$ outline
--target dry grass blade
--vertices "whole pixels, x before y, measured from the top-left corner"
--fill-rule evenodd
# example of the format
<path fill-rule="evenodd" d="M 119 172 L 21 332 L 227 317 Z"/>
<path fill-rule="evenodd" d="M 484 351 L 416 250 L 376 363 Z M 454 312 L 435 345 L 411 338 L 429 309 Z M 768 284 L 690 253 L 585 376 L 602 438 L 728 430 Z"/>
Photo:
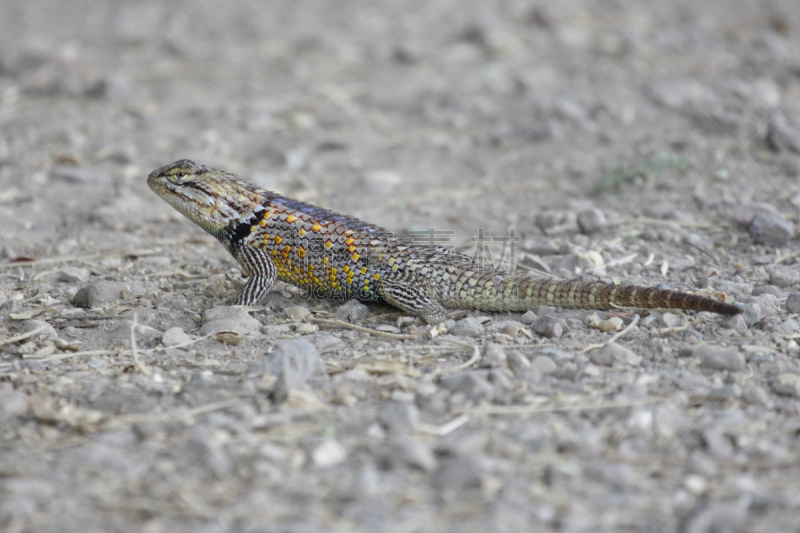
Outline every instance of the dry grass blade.
<path fill-rule="evenodd" d="M 366 333 L 375 336 L 400 340 L 415 340 L 418 336 L 407 334 L 397 334 L 385 332 L 359 326 L 342 321 L 333 319 L 321 319 L 312 317 L 308 319 L 311 323 L 354 330 Z"/>
<path fill-rule="evenodd" d="M 29 332 L 22 334 L 18 336 L 5 339 L 0 341 L 0 345 L 10 344 L 16 342 L 32 337 L 48 328 L 49 326 L 47 323 Z"/>
<path fill-rule="evenodd" d="M 458 409 L 457 412 L 465 414 L 480 415 L 529 415 L 541 413 L 558 412 L 599 410 L 614 409 L 649 405 L 662 402 L 663 398 L 649 398 L 644 400 L 625 402 L 604 402 L 593 404 L 560 405 L 546 406 L 516 405 L 492 405 Z"/>
<path fill-rule="evenodd" d="M 640 316 L 636 314 L 633 319 L 631 323 L 624 329 L 617 333 L 608 340 L 602 343 L 598 344 L 593 344 L 586 347 L 578 352 L 578 354 L 583 354 L 591 350 L 601 348 L 610 343 L 614 342 L 626 334 L 636 326 L 640 320 Z"/>

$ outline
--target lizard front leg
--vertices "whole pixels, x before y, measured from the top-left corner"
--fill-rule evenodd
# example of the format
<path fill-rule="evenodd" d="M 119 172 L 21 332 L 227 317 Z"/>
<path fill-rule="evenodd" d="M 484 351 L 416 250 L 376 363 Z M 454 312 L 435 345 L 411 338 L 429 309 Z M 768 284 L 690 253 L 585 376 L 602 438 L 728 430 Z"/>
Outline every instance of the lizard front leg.
<path fill-rule="evenodd" d="M 276 280 L 277 269 L 273 261 L 266 252 L 253 246 L 243 245 L 235 255 L 237 260 L 248 279 L 233 305 L 241 305 L 254 306 L 270 289 Z"/>
<path fill-rule="evenodd" d="M 436 290 L 427 280 L 410 275 L 401 274 L 382 278 L 378 281 L 377 292 L 389 304 L 400 309 L 405 312 L 421 318 L 428 324 L 437 324 L 450 318 L 448 311 L 437 299 Z"/>

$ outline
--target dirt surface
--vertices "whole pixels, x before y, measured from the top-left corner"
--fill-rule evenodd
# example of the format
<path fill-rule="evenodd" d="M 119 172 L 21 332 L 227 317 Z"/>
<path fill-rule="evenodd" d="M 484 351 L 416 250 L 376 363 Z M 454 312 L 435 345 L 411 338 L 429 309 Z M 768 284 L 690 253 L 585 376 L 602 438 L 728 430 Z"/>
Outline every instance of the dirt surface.
<path fill-rule="evenodd" d="M 277 532 L 378 531 L 629 531 L 674 532 L 794 531 L 800 530 L 800 349 L 798 244 L 794 237 L 800 201 L 800 8 L 795 0 L 707 2 L 482 1 L 242 2 L 74 2 L 5 0 L 0 6 L 0 339 L 0 529 L 7 531 Z M 740 315 L 565 311 L 543 307 L 521 314 L 462 313 L 436 335 L 386 306 L 299 299 L 282 283 L 259 309 L 228 308 L 242 282 L 237 266 L 220 245 L 148 191 L 145 180 L 151 169 L 185 157 L 238 173 L 267 188 L 371 221 L 399 233 L 430 228 L 467 252 L 476 249 L 475 237 L 519 236 L 510 261 L 557 276 L 723 292 L 746 310 Z M 320 324 L 317 319 L 338 319 L 379 333 Z M 502 242 L 488 246 L 498 260 Z"/>

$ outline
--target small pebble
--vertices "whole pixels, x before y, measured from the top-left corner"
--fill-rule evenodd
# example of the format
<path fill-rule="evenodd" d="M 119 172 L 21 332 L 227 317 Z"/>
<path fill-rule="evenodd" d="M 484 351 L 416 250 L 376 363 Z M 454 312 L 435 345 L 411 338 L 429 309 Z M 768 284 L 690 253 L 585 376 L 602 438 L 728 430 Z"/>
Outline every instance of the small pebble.
<path fill-rule="evenodd" d="M 594 233 L 602 229 L 608 224 L 605 216 L 601 210 L 594 208 L 580 212 L 577 216 L 577 223 L 582 233 L 589 234 Z"/>
<path fill-rule="evenodd" d="M 484 327 L 477 318 L 470 316 L 456 322 L 450 332 L 452 334 L 461 337 L 471 337 L 473 338 L 483 336 L 485 331 Z"/>
<path fill-rule="evenodd" d="M 613 342 L 607 344 L 592 355 L 591 359 L 593 363 L 602 366 L 611 366 L 615 364 L 634 366 L 638 366 L 643 359 L 628 348 Z"/>
<path fill-rule="evenodd" d="M 747 329 L 747 324 L 744 318 L 741 314 L 739 315 L 734 315 L 725 317 L 720 323 L 721 327 L 730 329 L 734 331 L 740 335 L 744 333 Z"/>
<path fill-rule="evenodd" d="M 313 449 L 311 453 L 312 463 L 318 468 L 328 468 L 340 464 L 346 460 L 348 453 L 344 446 L 337 441 L 332 439 L 327 439 Z"/>
<path fill-rule="evenodd" d="M 752 303 L 741 305 L 743 311 L 741 315 L 745 322 L 748 328 L 757 322 L 763 317 L 763 313 L 761 308 L 758 304 Z"/>
<path fill-rule="evenodd" d="M 303 321 L 309 314 L 310 316 L 310 311 L 305 307 L 297 305 L 299 306 L 290 306 L 285 308 L 284 312 L 289 319 L 294 321 L 299 322 Z"/>
<path fill-rule="evenodd" d="M 757 213 L 753 218 L 749 228 L 750 235 L 757 243 L 772 247 L 780 247 L 788 243 L 794 233 L 794 226 L 790 222 L 772 215 L 761 213 Z"/>
<path fill-rule="evenodd" d="M 117 282 L 99 281 L 80 288 L 71 301 L 74 306 L 84 308 L 93 308 L 102 306 L 111 303 L 120 297 L 123 289 L 123 284 Z"/>
<path fill-rule="evenodd" d="M 552 358 L 542 355 L 538 355 L 530 362 L 530 366 L 536 370 L 540 375 L 545 375 L 552 374 L 557 368 L 556 362 Z"/>
<path fill-rule="evenodd" d="M 661 326 L 665 328 L 675 328 L 679 327 L 683 325 L 683 321 L 681 317 L 672 313 L 666 312 L 662 314 L 662 315 L 659 321 Z"/>
<path fill-rule="evenodd" d="M 777 376 L 772 383 L 772 388 L 775 393 L 782 395 L 796 397 L 800 397 L 800 375 L 791 373 L 784 373 Z"/>
<path fill-rule="evenodd" d="M 540 317 L 534 325 L 533 328 L 536 333 L 549 339 L 560 338 L 563 333 L 563 327 L 559 320 L 551 316 L 545 315 Z"/>
<path fill-rule="evenodd" d="M 90 276 L 89 270 L 76 267 L 65 267 L 60 270 L 57 280 L 60 281 L 69 283 L 86 282 Z"/>
<path fill-rule="evenodd" d="M 478 467 L 471 460 L 458 456 L 449 459 L 440 464 L 433 476 L 432 482 L 434 487 L 440 492 L 445 499 L 452 500 L 465 491 L 481 487 L 482 479 L 478 472 Z"/>
<path fill-rule="evenodd" d="M 335 317 L 339 320 L 352 322 L 358 322 L 366 319 L 369 313 L 369 308 L 364 304 L 357 300 L 350 300 L 335 309 Z"/>
<path fill-rule="evenodd" d="M 788 295 L 785 306 L 787 311 L 792 314 L 796 314 L 800 313 L 800 292 L 795 292 Z"/>
<path fill-rule="evenodd" d="M 520 318 L 520 322 L 527 325 L 532 325 L 538 320 L 538 316 L 532 311 L 528 309 Z"/>
<path fill-rule="evenodd" d="M 487 380 L 488 376 L 485 371 L 463 371 L 442 376 L 441 383 L 443 387 L 453 393 L 462 393 L 467 399 L 474 400 L 479 400 L 493 397 L 495 393 L 495 389 Z"/>
<path fill-rule="evenodd" d="M 304 339 L 294 339 L 284 342 L 279 345 L 268 355 L 250 364 L 247 368 L 246 375 L 249 377 L 268 375 L 281 376 L 288 370 L 303 382 L 316 375 L 325 375 L 327 370 L 315 346 Z"/>
<path fill-rule="evenodd" d="M 179 327 L 172 327 L 163 333 L 161 341 L 164 346 L 168 347 L 185 344 L 191 342 L 192 338 Z"/>
<path fill-rule="evenodd" d="M 304 335 L 312 334 L 319 331 L 319 327 L 315 324 L 300 323 L 296 325 L 295 330 L 298 333 Z"/>
<path fill-rule="evenodd" d="M 484 347 L 480 366 L 486 368 L 494 368 L 507 366 L 507 356 L 501 344 L 489 342 Z"/>
<path fill-rule="evenodd" d="M 800 281 L 800 271 L 792 268 L 775 268 L 770 275 L 770 280 L 772 284 L 778 287 L 787 288 L 796 286 Z"/>
<path fill-rule="evenodd" d="M 419 411 L 415 404 L 402 402 L 404 403 L 395 402 L 388 405 L 381 410 L 379 417 L 380 421 L 389 432 L 398 433 L 405 433 L 417 426 L 419 422 Z"/>
<path fill-rule="evenodd" d="M 388 468 L 398 468 L 406 466 L 425 472 L 431 472 L 436 466 L 437 462 L 435 456 L 429 447 L 418 441 L 408 438 L 400 438 L 391 443 L 384 452 L 382 458 L 383 465 Z"/>
<path fill-rule="evenodd" d="M 42 339 L 55 340 L 58 335 L 54 328 L 45 321 L 37 319 L 30 319 L 22 322 L 19 332 L 19 334 L 23 334 L 31 332 L 41 328 L 43 328 L 40 332 L 32 337 L 30 337 L 26 340 L 37 339 Z"/>
<path fill-rule="evenodd" d="M 507 363 L 509 367 L 515 375 L 519 374 L 527 369 L 531 366 L 530 360 L 523 354 L 518 351 L 520 350 L 510 350 L 507 354 Z"/>
<path fill-rule="evenodd" d="M 605 332 L 617 331 L 622 328 L 623 323 L 622 319 L 618 317 L 613 317 L 603 320 L 595 313 L 586 317 L 584 321 L 586 326 Z"/>
<path fill-rule="evenodd" d="M 258 320 L 250 316 L 245 309 L 239 306 L 219 306 L 221 307 L 211 308 L 206 310 L 203 315 L 203 324 L 199 333 L 201 336 L 212 335 L 222 331 L 231 331 L 243 336 L 259 329 L 261 324 Z"/>
<path fill-rule="evenodd" d="M 746 361 L 744 355 L 736 349 L 712 345 L 695 346 L 692 350 L 692 356 L 702 359 L 699 367 L 720 370 L 725 370 L 740 371 L 746 369 Z"/>

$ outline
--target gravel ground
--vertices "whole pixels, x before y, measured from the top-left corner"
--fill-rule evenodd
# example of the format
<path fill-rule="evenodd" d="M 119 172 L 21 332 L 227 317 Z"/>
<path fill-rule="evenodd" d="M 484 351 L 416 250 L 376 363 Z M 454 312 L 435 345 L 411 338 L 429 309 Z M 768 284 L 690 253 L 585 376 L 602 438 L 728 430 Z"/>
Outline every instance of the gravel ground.
<path fill-rule="evenodd" d="M 161 532 L 558 531 L 736 532 L 800 530 L 800 321 L 800 265 L 795 231 L 800 201 L 800 9 L 795 1 L 496 1 L 226 2 L 219 0 L 102 2 L 5 0 L 0 6 L 0 412 L 0 529 L 7 531 Z M 220 246 L 151 193 L 144 182 L 148 171 L 184 156 L 241 174 L 268 188 L 380 224 L 399 233 L 433 227 L 454 245 L 474 251 L 476 236 L 518 235 L 513 262 L 558 276 L 724 292 L 746 310 L 735 318 L 698 314 L 565 311 L 541 306 L 524 314 L 465 313 L 434 333 L 385 306 L 304 299 L 281 283 L 258 310 L 228 307 L 242 281 L 237 266 Z M 319 319 L 338 320 L 379 333 L 322 324 Z M 493 259 L 503 256 L 500 242 L 491 242 Z"/>

